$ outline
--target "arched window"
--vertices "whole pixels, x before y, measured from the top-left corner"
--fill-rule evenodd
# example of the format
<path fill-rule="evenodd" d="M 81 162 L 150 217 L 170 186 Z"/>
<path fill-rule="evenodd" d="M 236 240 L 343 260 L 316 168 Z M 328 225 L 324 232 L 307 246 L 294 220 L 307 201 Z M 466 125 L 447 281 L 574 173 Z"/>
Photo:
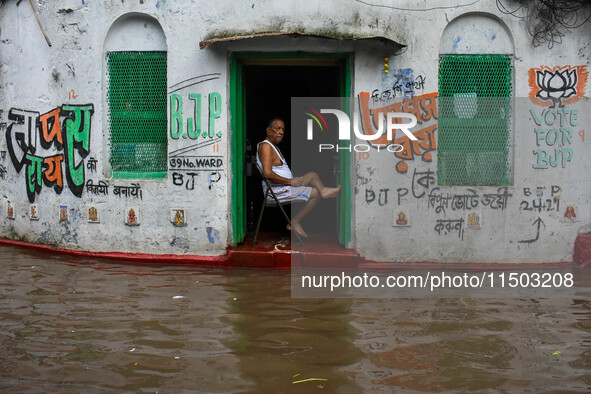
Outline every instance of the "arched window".
<path fill-rule="evenodd" d="M 440 45 L 439 78 L 438 163 L 438 183 L 444 185 L 508 185 L 511 181 L 511 115 L 513 43 L 509 33 L 503 25 L 493 18 L 480 14 L 469 14 L 456 19 L 449 24 L 444 31 Z"/>
<path fill-rule="evenodd" d="M 154 18 L 143 15 L 133 14 L 122 17 L 113 24 L 105 40 L 106 62 L 106 97 L 110 142 L 110 162 L 112 177 L 117 178 L 157 178 L 166 176 L 167 165 L 167 57 L 165 36 L 159 24 Z"/>

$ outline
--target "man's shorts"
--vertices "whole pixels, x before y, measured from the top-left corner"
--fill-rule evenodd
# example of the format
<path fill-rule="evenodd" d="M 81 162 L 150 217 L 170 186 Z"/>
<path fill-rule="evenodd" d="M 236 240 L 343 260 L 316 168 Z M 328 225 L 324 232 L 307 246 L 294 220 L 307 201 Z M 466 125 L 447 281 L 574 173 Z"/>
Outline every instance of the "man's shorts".
<path fill-rule="evenodd" d="M 312 192 L 312 188 L 308 186 L 277 186 L 272 189 L 281 203 L 299 201 L 307 202 L 310 197 Z M 269 204 L 275 204 L 275 201 L 270 193 L 267 202 Z M 266 193 L 266 187 L 265 185 L 263 192 Z"/>

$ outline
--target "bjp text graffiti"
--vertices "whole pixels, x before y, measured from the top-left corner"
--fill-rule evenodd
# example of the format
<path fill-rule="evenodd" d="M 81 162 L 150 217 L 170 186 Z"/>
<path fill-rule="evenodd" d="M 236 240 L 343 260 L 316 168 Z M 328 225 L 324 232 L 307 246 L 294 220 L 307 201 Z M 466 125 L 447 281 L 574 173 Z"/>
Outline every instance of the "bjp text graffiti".
<path fill-rule="evenodd" d="M 562 168 L 566 168 L 567 164 L 573 159 L 574 153 L 570 145 L 572 145 L 573 131 L 572 127 L 578 126 L 578 110 L 552 109 L 545 109 L 540 113 L 533 109 L 530 109 L 531 116 L 537 127 L 534 130 L 537 149 L 532 151 L 537 160 L 532 167 L 536 169 L 546 169 L 550 167 L 554 168 L 560 165 Z"/>
<path fill-rule="evenodd" d="M 8 151 L 13 164 L 18 174 L 25 167 L 25 179 L 28 198 L 32 204 L 35 200 L 35 196 L 41 192 L 43 184 L 48 187 L 52 187 L 58 195 L 63 191 L 63 166 L 65 170 L 66 179 L 69 188 L 75 196 L 80 197 L 84 189 L 85 177 L 85 171 L 84 160 L 90 151 L 91 118 L 94 112 L 93 103 L 84 105 L 63 105 L 43 114 L 38 112 L 12 108 L 9 112 L 8 118 L 10 122 L 5 133 Z"/>
<path fill-rule="evenodd" d="M 479 207 L 485 207 L 494 211 L 507 209 L 509 199 L 513 196 L 508 187 L 503 187 L 497 188 L 496 192 L 486 193 L 481 193 L 475 189 L 467 188 L 464 191 L 451 194 L 444 192 L 437 185 L 435 172 L 431 170 L 418 171 L 416 168 L 413 173 L 412 179 L 410 187 L 400 187 L 396 189 L 394 201 L 400 206 L 406 202 L 411 197 L 417 200 L 425 198 L 427 205 L 427 209 L 432 209 L 438 214 L 442 214 L 446 216 L 448 210 L 457 211 L 469 211 Z M 365 191 L 365 202 L 369 205 L 377 201 L 379 206 L 386 206 L 389 202 L 388 195 L 389 189 L 379 189 L 379 192 L 374 191 L 371 186 L 366 186 Z"/>
<path fill-rule="evenodd" d="M 222 108 L 221 93 L 213 92 L 205 96 L 206 104 L 206 109 L 208 107 L 207 124 L 204 128 L 202 124 L 202 94 L 192 93 L 188 95 L 189 103 L 185 102 L 183 96 L 176 93 L 170 95 L 170 132 L 171 138 L 176 139 L 183 138 L 196 139 L 200 137 L 207 138 L 222 137 L 222 132 L 216 129 L 216 124 L 215 120 L 221 116 Z M 186 130 L 184 120 L 183 115 L 186 117 Z"/>
<path fill-rule="evenodd" d="M 524 200 L 521 201 L 519 210 L 530 211 L 541 213 L 542 212 L 549 212 L 553 211 L 560 212 L 560 193 L 563 189 L 559 186 L 553 184 L 550 188 L 550 195 L 545 191 L 546 187 L 540 186 L 533 188 L 525 187 L 523 190 Z"/>

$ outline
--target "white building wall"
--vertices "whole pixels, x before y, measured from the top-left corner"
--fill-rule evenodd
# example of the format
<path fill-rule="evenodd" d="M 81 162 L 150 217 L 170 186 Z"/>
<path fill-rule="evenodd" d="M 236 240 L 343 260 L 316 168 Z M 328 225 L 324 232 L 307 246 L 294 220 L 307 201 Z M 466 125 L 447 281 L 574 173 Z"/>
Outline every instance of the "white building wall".
<path fill-rule="evenodd" d="M 415 78 L 422 76 L 426 84 L 415 95 L 438 92 L 438 53 L 472 54 L 485 53 L 503 53 L 514 44 L 514 96 L 512 162 L 512 184 L 507 189 L 508 197 L 505 204 L 491 208 L 493 204 L 484 205 L 500 187 L 454 187 L 431 184 L 425 188 L 415 182 L 430 170 L 436 179 L 436 152 L 421 148 L 411 160 L 393 159 L 393 155 L 373 152 L 357 156 L 355 184 L 356 204 L 355 229 L 356 238 L 354 243 L 362 255 L 370 260 L 385 261 L 547 262 L 572 260 L 573 245 L 579 228 L 589 223 L 590 209 L 589 141 L 586 136 L 589 102 L 587 97 L 565 107 L 565 128 L 569 128 L 573 137 L 565 143 L 557 142 L 551 146 L 542 141 L 538 146 L 535 128 L 554 128 L 553 115 L 537 125 L 531 110 L 540 118 L 550 109 L 531 102 L 528 75 L 531 69 L 546 67 L 582 66 L 580 71 L 587 71 L 589 61 L 585 50 L 584 28 L 577 30 L 551 49 L 546 46 L 534 47 L 522 24 L 516 18 L 500 14 L 492 4 L 422 14 L 425 28 L 416 30 L 414 35 L 407 35 L 406 48 L 400 55 L 390 58 L 389 69 L 411 71 Z M 369 60 L 356 59 L 355 92 L 382 92 L 389 86 L 384 86 L 383 54 L 368 54 Z M 560 148 L 572 149 L 572 159 L 563 166 L 539 163 L 534 151 L 540 149 L 550 155 Z M 471 195 L 470 188 L 478 197 L 477 209 L 451 208 L 454 196 Z M 448 220 L 464 220 L 460 231 L 436 231 L 438 224 L 443 225 Z M 467 215 L 474 212 L 480 216 L 480 229 L 466 228 Z M 457 17 L 470 18 L 475 23 L 444 30 Z M 395 216 L 401 212 L 407 215 L 409 226 L 394 226 Z M 443 210 L 441 200 L 430 202 L 429 195 L 436 188 L 440 188 L 433 196 L 448 198 L 448 208 Z M 576 219 L 564 218 L 569 205 L 576 213 Z M 406 173 L 402 173 L 395 167 L 401 161 L 409 167 Z M 425 153 L 433 155 L 430 163 L 424 160 Z M 579 117 L 571 123 L 569 111 Z M 586 97 L 589 91 L 589 85 L 582 85 Z M 385 106 L 393 102 L 387 100 L 375 107 Z M 546 207 L 539 210 L 538 197 Z M 416 169 L 417 177 L 413 184 L 413 174 Z M 547 199 L 553 202 L 548 208 Z"/>
<path fill-rule="evenodd" d="M 0 232 L 3 237 L 79 250 L 169 254 L 220 255 L 232 240 L 231 203 L 231 144 L 228 54 L 235 50 L 280 51 L 303 50 L 353 53 L 352 93 L 356 97 L 363 92 L 387 91 L 389 79 L 383 73 L 385 56 L 389 59 L 390 76 L 398 69 L 420 80 L 415 96 L 438 93 L 438 55 L 449 50 L 446 35 L 459 37 L 462 32 L 445 29 L 457 17 L 469 15 L 479 22 L 474 28 L 488 31 L 502 25 L 499 35 L 510 41 L 468 40 L 476 35 L 466 32 L 454 49 L 464 53 L 493 52 L 512 44 L 514 48 L 513 179 L 506 205 L 493 209 L 480 203 L 481 228 L 443 234 L 434 230 L 439 220 L 466 218 L 468 211 L 448 209 L 445 215 L 429 206 L 428 195 L 436 184 L 413 193 L 413 172 L 436 171 L 437 150 L 421 150 L 408 160 L 372 151 L 367 155 L 355 155 L 352 165 L 352 218 L 353 236 L 350 246 L 368 259 L 382 261 L 570 261 L 577 229 L 591 222 L 590 142 L 585 127 L 589 120 L 589 101 L 584 98 L 566 106 L 565 110 L 578 111 L 578 119 L 571 124 L 573 135 L 563 146 L 536 140 L 536 122 L 546 108 L 527 99 L 532 88 L 528 79 L 529 71 L 543 66 L 576 68 L 581 76 L 589 68 L 588 50 L 589 24 L 568 34 L 551 49 L 545 46 L 533 47 L 522 21 L 499 12 L 493 0 L 465 6 L 452 1 L 429 10 L 413 1 L 363 3 L 335 1 L 254 1 L 242 4 L 231 1 L 202 2 L 158 0 L 102 2 L 77 0 L 33 2 L 52 46 L 45 41 L 28 3 L 4 2 L 0 7 L 0 47 L 1 131 L 25 131 L 25 125 L 14 124 L 8 114 L 20 110 L 32 111 L 33 118 L 61 106 L 93 104 L 89 148 L 84 167 L 92 156 L 96 161 L 96 169 L 85 168 L 84 182 L 107 182 L 109 195 L 88 192 L 86 186 L 80 197 L 73 194 L 64 178 L 64 190 L 59 194 L 45 184 L 35 198 L 38 220 L 30 219 L 24 166 L 18 173 L 9 154 L 3 153 L 0 159 L 3 177 L 0 184 L 4 204 L 0 209 Z M 161 180 L 127 180 L 110 178 L 105 89 L 105 54 L 112 43 L 107 35 L 115 22 L 130 15 L 137 19 L 155 20 L 161 28 L 168 53 L 168 98 L 183 102 L 183 127 L 191 115 L 192 95 L 202 95 L 202 124 L 207 128 L 208 97 L 220 97 L 221 113 L 215 120 L 215 137 L 190 138 L 169 126 L 169 157 L 188 152 L 197 155 L 221 155 L 223 167 L 191 176 L 169 167 L 168 176 Z M 349 41 L 275 40 L 254 44 L 245 42 L 199 50 L 199 42 L 217 35 L 251 34 L 265 31 L 300 31 L 333 35 L 383 36 L 407 46 L 399 54 L 386 53 L 377 45 Z M 572 159 L 566 163 L 541 169 L 534 150 L 541 149 L 550 154 L 560 147 L 573 149 Z M 119 43 L 142 45 L 163 39 L 150 25 L 143 31 L 140 23 L 138 37 L 128 30 L 117 31 Z M 497 187 L 440 187 L 439 193 L 452 197 L 474 188 L 480 197 L 497 192 Z M 561 204 L 559 210 L 531 211 L 536 192 Z M 171 223 L 171 208 L 185 209 L 187 226 L 177 227 Z M 115 187 L 139 185 L 141 197 L 114 195 Z M 129 208 L 138 209 L 140 226 L 124 225 Z M 87 218 L 89 206 L 97 207 L 101 223 L 88 223 Z M 411 226 L 394 226 L 394 216 L 403 211 Z M 59 149 L 37 150 L 39 156 L 59 155 Z M 59 221 L 60 206 L 67 207 L 68 221 Z M 0 136 L 0 152 L 9 151 L 7 139 Z M 568 205 L 577 213 L 574 219 L 564 218 Z M 589 84 L 580 84 L 585 96 L 589 96 Z M 8 218 L 8 204 L 14 208 L 14 219 Z"/>

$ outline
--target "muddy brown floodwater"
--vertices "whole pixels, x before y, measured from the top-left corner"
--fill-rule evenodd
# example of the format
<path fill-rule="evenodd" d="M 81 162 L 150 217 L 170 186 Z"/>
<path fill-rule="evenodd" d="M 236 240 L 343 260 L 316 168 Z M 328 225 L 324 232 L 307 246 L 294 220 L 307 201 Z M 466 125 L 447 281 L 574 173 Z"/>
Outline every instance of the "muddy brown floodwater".
<path fill-rule="evenodd" d="M 359 393 L 364 392 L 585 392 L 591 387 L 591 296 L 588 270 L 584 270 L 583 281 L 569 299 L 291 299 L 289 271 L 207 269 L 191 267 L 141 266 L 44 254 L 39 256 L 24 249 L 0 247 L 0 390 L 13 393 L 190 392 L 308 393 L 313 392 Z"/>

